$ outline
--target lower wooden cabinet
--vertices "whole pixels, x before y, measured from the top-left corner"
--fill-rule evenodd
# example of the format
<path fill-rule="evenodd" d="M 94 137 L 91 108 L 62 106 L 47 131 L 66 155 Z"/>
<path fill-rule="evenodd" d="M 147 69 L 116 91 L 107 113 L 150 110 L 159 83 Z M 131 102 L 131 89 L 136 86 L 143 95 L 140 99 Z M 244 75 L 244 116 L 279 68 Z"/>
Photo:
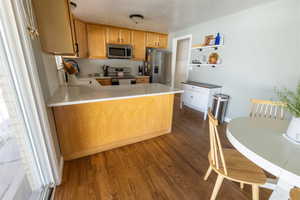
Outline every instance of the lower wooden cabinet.
<path fill-rule="evenodd" d="M 98 83 L 99 83 L 103 86 L 112 85 L 112 81 L 109 77 L 108 79 L 97 79 Z"/>
<path fill-rule="evenodd" d="M 146 76 L 142 77 L 138 77 L 136 78 L 136 82 L 137 84 L 142 83 L 150 83 L 150 77 Z"/>

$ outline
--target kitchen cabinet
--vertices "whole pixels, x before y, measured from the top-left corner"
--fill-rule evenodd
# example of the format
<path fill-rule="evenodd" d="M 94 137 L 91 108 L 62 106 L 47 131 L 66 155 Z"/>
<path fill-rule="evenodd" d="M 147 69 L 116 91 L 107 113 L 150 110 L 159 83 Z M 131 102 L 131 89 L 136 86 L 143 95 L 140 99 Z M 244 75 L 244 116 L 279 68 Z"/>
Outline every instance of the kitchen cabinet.
<path fill-rule="evenodd" d="M 127 29 L 120 29 L 120 36 L 121 44 L 131 44 L 131 30 Z"/>
<path fill-rule="evenodd" d="M 44 52 L 59 55 L 75 55 L 76 51 L 74 30 L 73 32 L 72 27 L 72 17 L 70 13 L 69 0 L 33 0 L 34 13 L 35 13 L 38 29 L 41 46 Z"/>
<path fill-rule="evenodd" d="M 107 43 L 114 44 L 131 44 L 131 30 L 128 29 L 124 29 L 116 27 L 108 27 L 107 36 Z"/>
<path fill-rule="evenodd" d="M 135 60 L 139 60 L 143 61 L 145 60 L 146 50 L 146 33 L 143 31 L 132 31 L 132 37 L 133 55 L 133 59 Z"/>
<path fill-rule="evenodd" d="M 150 77 L 148 76 L 142 76 L 140 77 L 136 77 L 136 82 L 137 84 L 142 83 L 149 83 L 150 81 Z"/>
<path fill-rule="evenodd" d="M 157 48 L 158 46 L 158 44 L 159 38 L 157 33 L 147 32 L 146 43 L 146 47 Z"/>
<path fill-rule="evenodd" d="M 103 86 L 110 85 L 112 85 L 112 81 L 111 78 L 106 78 L 104 79 L 96 79 L 98 82 L 99 83 Z"/>
<path fill-rule="evenodd" d="M 221 88 L 220 87 L 210 88 L 202 87 L 194 85 L 187 84 L 183 84 L 184 93 L 182 95 L 182 101 L 181 103 L 187 106 L 199 111 L 204 112 L 204 120 L 206 120 L 207 116 L 208 110 L 212 105 L 212 99 L 213 95 L 221 92 Z"/>
<path fill-rule="evenodd" d="M 156 48 L 167 48 L 168 42 L 168 35 L 166 34 L 155 33 L 151 32 L 147 32 L 146 45 L 147 47 Z"/>
<path fill-rule="evenodd" d="M 75 34 L 76 38 L 77 52 L 77 57 L 82 58 L 88 57 L 88 53 L 87 36 L 87 28 L 85 23 L 77 19 L 74 19 Z"/>
<path fill-rule="evenodd" d="M 99 25 L 91 24 L 87 24 L 87 28 L 88 44 L 88 50 L 89 58 L 106 58 L 106 39 L 107 27 Z"/>
<path fill-rule="evenodd" d="M 168 35 L 166 34 L 159 34 L 159 43 L 158 44 L 159 48 L 168 48 Z"/>

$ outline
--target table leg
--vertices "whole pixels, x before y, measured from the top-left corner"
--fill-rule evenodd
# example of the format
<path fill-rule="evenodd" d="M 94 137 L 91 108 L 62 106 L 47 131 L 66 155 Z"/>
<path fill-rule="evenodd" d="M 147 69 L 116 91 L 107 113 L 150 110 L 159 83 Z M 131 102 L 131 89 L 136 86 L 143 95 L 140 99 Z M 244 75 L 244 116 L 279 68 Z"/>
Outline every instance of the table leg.
<path fill-rule="evenodd" d="M 289 195 L 290 191 L 293 187 L 293 186 L 289 184 L 289 183 L 284 180 L 280 178 L 279 178 L 278 182 L 270 198 L 268 199 L 271 200 L 287 200 L 289 199 Z"/>

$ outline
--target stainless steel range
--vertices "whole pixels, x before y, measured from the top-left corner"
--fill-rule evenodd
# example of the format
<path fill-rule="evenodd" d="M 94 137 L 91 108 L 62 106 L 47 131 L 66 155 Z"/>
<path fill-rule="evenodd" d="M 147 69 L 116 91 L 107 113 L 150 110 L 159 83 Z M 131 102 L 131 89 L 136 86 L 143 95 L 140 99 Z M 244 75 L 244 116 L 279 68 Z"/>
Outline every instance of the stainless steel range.
<path fill-rule="evenodd" d="M 112 85 L 132 84 L 135 84 L 136 82 L 135 75 L 134 77 L 131 73 L 131 68 L 127 67 L 110 67 L 108 68 L 108 72 L 107 76 L 112 78 Z"/>

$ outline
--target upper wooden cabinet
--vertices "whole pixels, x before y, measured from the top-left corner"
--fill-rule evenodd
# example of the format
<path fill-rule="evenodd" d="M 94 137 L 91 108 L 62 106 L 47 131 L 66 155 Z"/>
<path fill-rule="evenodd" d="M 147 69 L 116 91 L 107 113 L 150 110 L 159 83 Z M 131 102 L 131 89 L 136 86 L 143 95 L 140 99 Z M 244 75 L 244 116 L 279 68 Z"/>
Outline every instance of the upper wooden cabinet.
<path fill-rule="evenodd" d="M 87 24 L 88 45 L 88 50 L 89 58 L 106 58 L 106 41 L 107 27 L 99 25 L 91 24 Z"/>
<path fill-rule="evenodd" d="M 166 34 L 159 34 L 159 43 L 158 44 L 159 48 L 168 48 L 168 35 Z"/>
<path fill-rule="evenodd" d="M 107 43 L 112 44 L 119 44 L 121 42 L 120 39 L 120 29 L 115 27 L 108 27 L 107 30 Z"/>
<path fill-rule="evenodd" d="M 53 54 L 62 55 L 75 55 L 76 51 L 75 42 L 75 37 L 72 30 L 72 21 L 69 8 L 69 0 L 33 0 L 33 5 L 37 22 L 40 39 L 41 44 L 43 51 Z"/>
<path fill-rule="evenodd" d="M 116 27 L 108 27 L 107 34 L 107 43 L 114 44 L 131 44 L 131 30 L 127 29 L 124 29 Z"/>
<path fill-rule="evenodd" d="M 146 46 L 149 47 L 153 48 L 157 48 L 158 46 L 159 37 L 158 37 L 159 35 L 157 33 L 147 32 L 146 41 Z"/>
<path fill-rule="evenodd" d="M 147 47 L 156 48 L 167 48 L 168 42 L 168 35 L 166 34 L 155 33 L 151 32 L 147 32 L 146 45 Z"/>
<path fill-rule="evenodd" d="M 77 19 L 74 20 L 75 34 L 76 38 L 77 52 L 77 57 L 82 58 L 88 57 L 88 53 L 87 36 L 87 28 L 86 23 L 83 22 Z"/>
<path fill-rule="evenodd" d="M 145 60 L 146 48 L 146 32 L 142 31 L 134 31 L 136 30 L 132 31 L 132 37 L 133 55 L 133 59 L 136 60 Z"/>
<path fill-rule="evenodd" d="M 120 36 L 121 44 L 131 44 L 131 32 L 133 31 L 126 29 L 120 29 Z"/>

